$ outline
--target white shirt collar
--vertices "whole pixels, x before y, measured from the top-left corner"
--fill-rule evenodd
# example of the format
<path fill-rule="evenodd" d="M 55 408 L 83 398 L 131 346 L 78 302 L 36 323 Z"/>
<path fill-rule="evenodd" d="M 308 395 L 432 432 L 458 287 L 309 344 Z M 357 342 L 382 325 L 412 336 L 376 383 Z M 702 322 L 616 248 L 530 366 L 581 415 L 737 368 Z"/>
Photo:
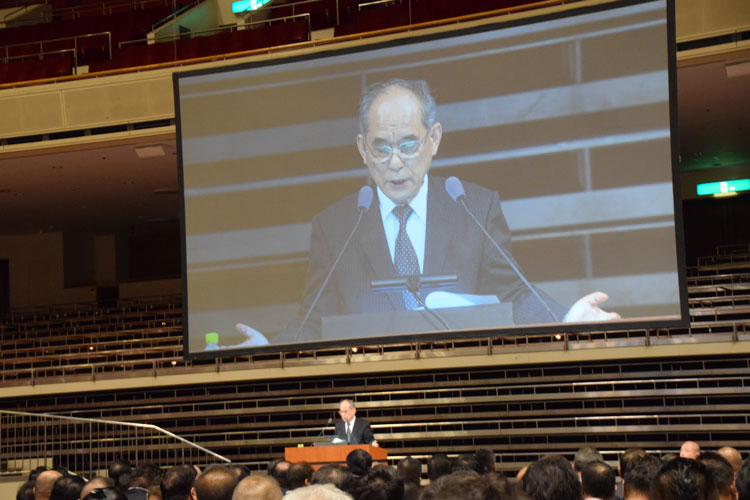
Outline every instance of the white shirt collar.
<path fill-rule="evenodd" d="M 420 220 L 426 225 L 428 186 L 428 181 L 427 174 L 425 174 L 422 185 L 416 196 L 411 201 L 409 205 Z M 381 216 L 384 220 L 393 210 L 397 204 L 392 201 L 388 196 L 383 193 L 379 186 L 377 188 L 378 198 L 381 212 Z"/>

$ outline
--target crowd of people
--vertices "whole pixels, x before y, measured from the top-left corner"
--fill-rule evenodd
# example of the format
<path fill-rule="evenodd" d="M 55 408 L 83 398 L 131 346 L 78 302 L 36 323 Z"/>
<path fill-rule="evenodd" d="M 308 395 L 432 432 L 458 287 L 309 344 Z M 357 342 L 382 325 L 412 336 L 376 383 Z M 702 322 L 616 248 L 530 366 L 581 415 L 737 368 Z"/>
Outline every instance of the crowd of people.
<path fill-rule="evenodd" d="M 18 492 L 16 500 L 282 500 L 510 500 L 750 500 L 750 458 L 743 461 L 739 451 L 731 447 L 723 447 L 716 451 L 702 451 L 696 442 L 686 441 L 678 453 L 658 457 L 636 448 L 626 450 L 619 458 L 617 470 L 608 464 L 594 447 L 585 447 L 578 450 L 572 463 L 561 455 L 547 455 L 520 470 L 515 477 L 508 477 L 496 469 L 495 453 L 489 449 L 480 449 L 472 454 L 462 454 L 452 458 L 440 452 L 426 460 L 426 477 L 423 477 L 423 463 L 409 456 L 400 460 L 395 467 L 374 463 L 366 450 L 356 449 L 347 456 L 346 464 L 329 464 L 316 469 L 306 462 L 290 463 L 282 459 L 273 460 L 268 466 L 266 474 L 252 474 L 244 465 L 211 465 L 202 470 L 195 466 L 179 465 L 163 470 L 152 464 L 142 463 L 133 468 L 127 461 L 116 460 L 109 466 L 108 477 L 94 477 L 88 480 L 64 469 L 37 468 Z"/>

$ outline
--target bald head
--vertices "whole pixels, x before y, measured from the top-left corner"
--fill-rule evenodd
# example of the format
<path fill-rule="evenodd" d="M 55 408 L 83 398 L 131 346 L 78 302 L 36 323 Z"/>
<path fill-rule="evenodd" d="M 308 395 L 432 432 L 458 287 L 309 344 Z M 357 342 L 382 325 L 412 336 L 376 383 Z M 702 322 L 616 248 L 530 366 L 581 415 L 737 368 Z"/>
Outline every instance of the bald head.
<path fill-rule="evenodd" d="M 234 473 L 227 467 L 223 465 L 216 465 L 208 468 L 200 475 L 195 479 L 194 486 L 195 495 L 198 500 L 231 500 L 233 492 L 237 483 L 237 479 Z"/>
<path fill-rule="evenodd" d="M 34 487 L 34 494 L 35 500 L 49 500 L 53 485 L 58 478 L 62 476 L 60 472 L 53 470 L 47 470 L 42 472 L 37 476 Z"/>
<path fill-rule="evenodd" d="M 742 464 L 742 458 L 740 452 L 736 449 L 732 447 L 726 446 L 716 450 L 718 454 L 727 460 L 732 467 L 735 474 L 737 473 Z"/>
<path fill-rule="evenodd" d="M 684 458 L 693 459 L 697 459 L 700 454 L 700 447 L 697 442 L 691 441 L 687 441 L 682 444 L 680 451 L 680 457 Z"/>
<path fill-rule="evenodd" d="M 235 489 L 231 500 L 281 500 L 283 495 L 278 482 L 274 478 L 267 476 L 253 475 L 247 477 L 240 482 Z"/>

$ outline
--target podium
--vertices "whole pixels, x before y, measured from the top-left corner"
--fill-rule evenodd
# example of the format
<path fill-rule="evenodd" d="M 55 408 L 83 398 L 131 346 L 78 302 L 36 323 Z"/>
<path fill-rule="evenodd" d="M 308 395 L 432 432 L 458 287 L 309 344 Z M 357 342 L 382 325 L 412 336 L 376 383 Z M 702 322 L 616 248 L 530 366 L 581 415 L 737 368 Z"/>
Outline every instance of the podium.
<path fill-rule="evenodd" d="M 331 445 L 325 446 L 293 447 L 285 448 L 285 460 L 292 463 L 305 461 L 311 464 L 315 470 L 330 463 L 336 463 L 342 465 L 346 465 L 346 458 L 349 453 L 356 449 L 361 449 L 368 452 L 373 457 L 373 463 L 378 463 L 387 464 L 387 450 L 381 447 L 377 447 L 367 444 L 360 445 Z"/>

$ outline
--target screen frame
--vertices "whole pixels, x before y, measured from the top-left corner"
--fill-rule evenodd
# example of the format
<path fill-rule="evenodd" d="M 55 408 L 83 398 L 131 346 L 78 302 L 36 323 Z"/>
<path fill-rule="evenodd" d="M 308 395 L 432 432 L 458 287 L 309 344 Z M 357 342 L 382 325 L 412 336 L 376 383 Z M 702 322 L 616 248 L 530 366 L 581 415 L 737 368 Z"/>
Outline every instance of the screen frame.
<path fill-rule="evenodd" d="M 663 319 L 588 323 L 521 326 L 516 325 L 494 329 L 473 329 L 387 335 L 389 336 L 330 340 L 318 340 L 306 342 L 235 348 L 231 347 L 210 351 L 191 352 L 189 348 L 189 304 L 187 270 L 186 202 L 183 170 L 182 117 L 180 106 L 180 81 L 186 78 L 273 66 L 371 51 L 521 26 L 635 5 L 649 3 L 655 0 L 615 0 L 610 2 L 570 6 L 564 10 L 534 14 L 517 18 L 494 21 L 494 17 L 478 25 L 453 27 L 433 33 L 406 32 L 388 40 L 371 39 L 355 46 L 339 47 L 324 44 L 320 50 L 299 54 L 280 53 L 268 58 L 215 67 L 173 73 L 180 205 L 181 253 L 183 304 L 183 358 L 188 359 L 204 359 L 248 355 L 372 345 L 415 343 L 456 339 L 511 337 L 528 334 L 542 334 L 647 330 L 659 328 L 686 328 L 690 323 L 687 285 L 683 219 L 679 169 L 679 143 L 677 114 L 675 0 L 662 0 L 666 5 L 667 59 L 671 169 L 674 209 L 674 228 L 680 315 L 680 319 Z"/>

